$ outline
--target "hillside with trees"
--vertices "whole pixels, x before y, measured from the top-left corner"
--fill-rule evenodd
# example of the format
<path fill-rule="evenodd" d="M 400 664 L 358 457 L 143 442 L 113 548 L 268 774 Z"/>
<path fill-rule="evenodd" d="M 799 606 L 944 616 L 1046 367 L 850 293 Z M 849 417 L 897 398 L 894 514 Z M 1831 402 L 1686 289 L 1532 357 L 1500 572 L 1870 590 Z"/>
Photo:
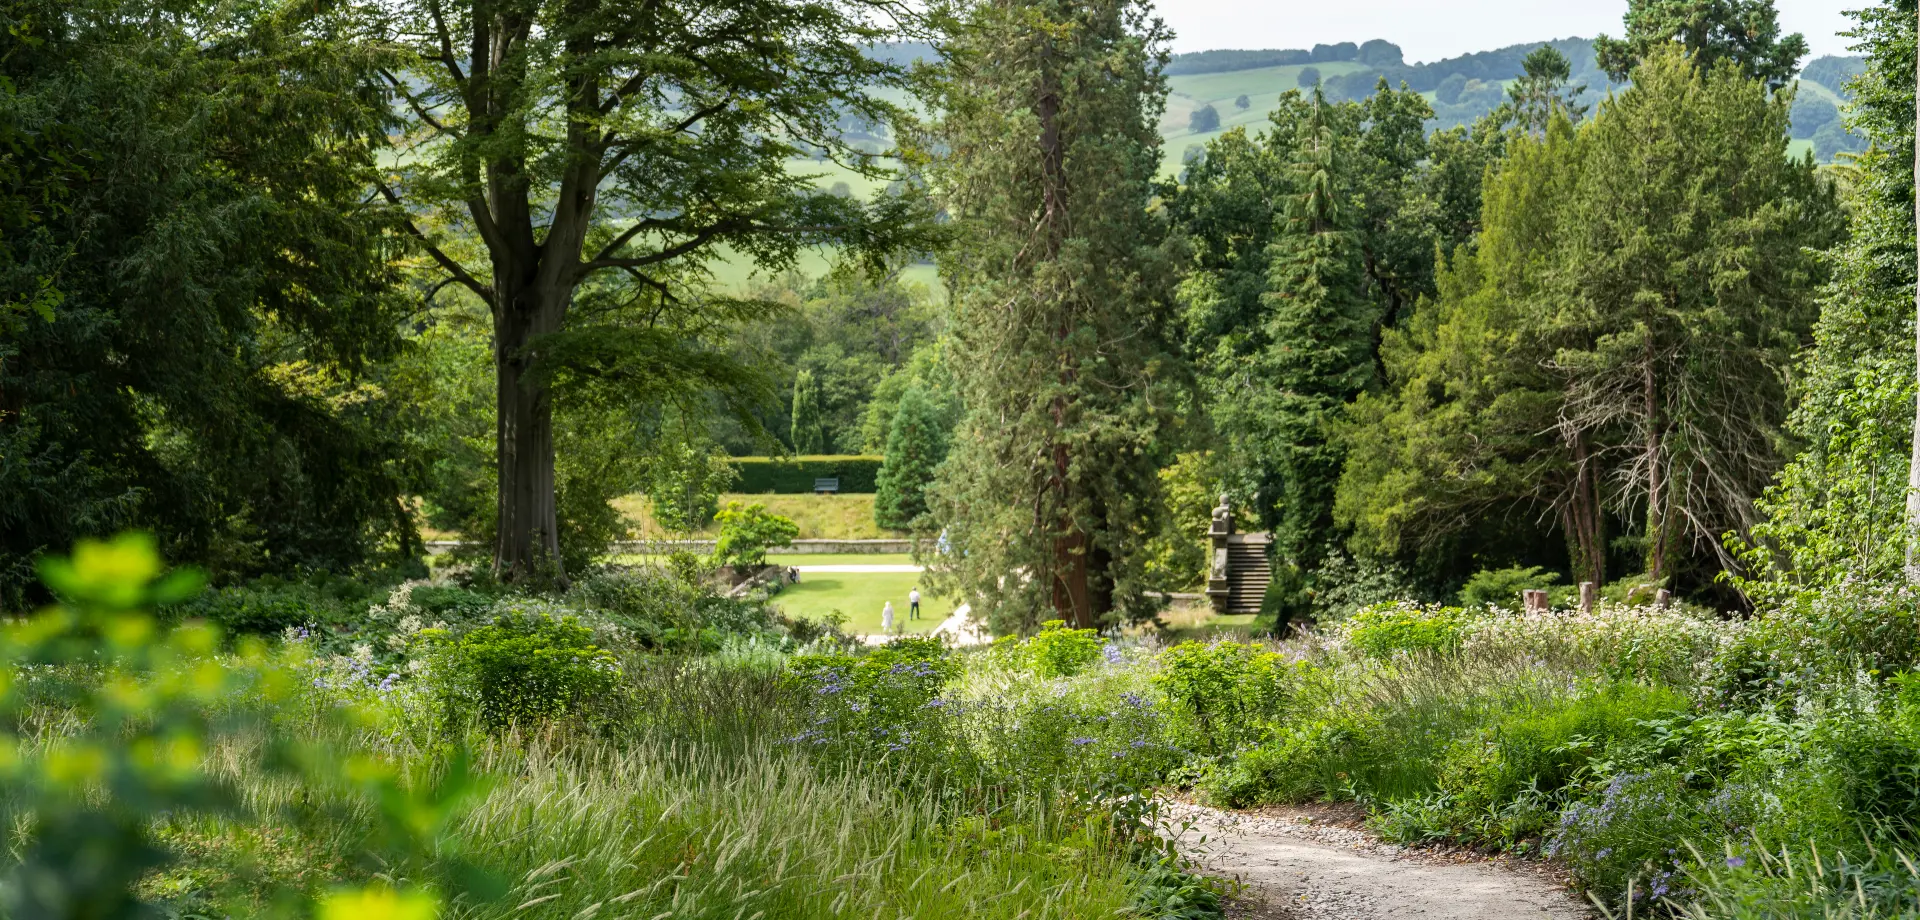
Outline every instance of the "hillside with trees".
<path fill-rule="evenodd" d="M 0 916 L 0 920 L 841 920 L 1168 920 L 1642 916 L 1672 920 L 1866 920 L 1920 917 L 1920 155 L 1920 3 L 1860 0 L 1849 57 L 1809 57 L 1770 0 L 1630 0 L 1618 31 L 1417 63 L 1387 40 L 1181 55 L 1151 0 L 965 0 L 936 4 L 657 0 L 0 0 Z"/>

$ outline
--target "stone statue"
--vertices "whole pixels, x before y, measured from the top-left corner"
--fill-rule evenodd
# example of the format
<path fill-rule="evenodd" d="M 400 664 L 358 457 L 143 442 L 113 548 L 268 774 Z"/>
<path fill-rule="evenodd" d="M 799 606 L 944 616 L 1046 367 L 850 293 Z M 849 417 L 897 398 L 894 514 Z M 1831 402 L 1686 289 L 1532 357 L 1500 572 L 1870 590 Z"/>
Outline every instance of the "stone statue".
<path fill-rule="evenodd" d="M 1229 495 L 1222 493 L 1220 503 L 1212 512 L 1210 534 L 1215 535 L 1233 533 L 1231 502 Z"/>

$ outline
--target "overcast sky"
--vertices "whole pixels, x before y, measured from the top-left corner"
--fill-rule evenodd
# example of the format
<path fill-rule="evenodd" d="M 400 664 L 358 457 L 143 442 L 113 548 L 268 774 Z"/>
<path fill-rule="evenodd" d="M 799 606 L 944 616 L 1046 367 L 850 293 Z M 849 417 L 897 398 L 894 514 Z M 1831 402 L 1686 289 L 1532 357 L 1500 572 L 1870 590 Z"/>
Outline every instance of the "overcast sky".
<path fill-rule="evenodd" d="M 1619 37 L 1627 0 L 1343 0 L 1303 3 L 1268 0 L 1160 0 L 1160 13 L 1177 34 L 1173 47 L 1176 52 L 1231 48 L 1310 48 L 1313 44 L 1385 38 L 1403 47 L 1409 62 L 1429 61 L 1526 42 L 1576 36 L 1589 38 L 1601 31 Z M 1805 34 L 1813 56 L 1849 53 L 1839 32 L 1850 29 L 1853 21 L 1842 11 L 1867 5 L 1871 0 L 1776 0 L 1784 31 Z"/>

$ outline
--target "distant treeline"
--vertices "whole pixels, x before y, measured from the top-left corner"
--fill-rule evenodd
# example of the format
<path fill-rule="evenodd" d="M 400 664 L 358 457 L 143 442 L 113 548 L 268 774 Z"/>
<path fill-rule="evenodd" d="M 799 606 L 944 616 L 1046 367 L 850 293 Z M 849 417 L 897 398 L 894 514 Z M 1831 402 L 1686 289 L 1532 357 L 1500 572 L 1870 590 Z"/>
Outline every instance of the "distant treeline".
<path fill-rule="evenodd" d="M 1544 44 L 1554 47 L 1567 57 L 1572 69 L 1571 87 L 1586 87 L 1578 99 L 1589 107 L 1611 87 L 1608 77 L 1598 66 L 1590 39 L 1568 38 L 1539 43 L 1527 43 L 1420 64 L 1405 64 L 1401 47 L 1384 40 L 1315 45 L 1312 49 L 1215 50 L 1175 55 L 1166 71 L 1171 75 L 1217 73 L 1281 66 L 1345 62 L 1363 64 L 1363 69 L 1325 77 L 1321 85 L 1331 101 L 1359 101 L 1372 95 L 1382 79 L 1397 89 L 1402 83 L 1416 92 L 1431 93 L 1434 118 L 1429 127 L 1439 130 L 1474 123 L 1506 100 L 1505 82 L 1521 75 L 1524 56 Z M 1794 105 L 1792 136 L 1813 141 L 1817 158 L 1830 161 L 1836 153 L 1861 149 L 1861 141 L 1846 132 L 1837 107 L 1812 93 L 1802 93 Z M 1804 80 L 1821 85 L 1843 99 L 1851 98 L 1846 84 L 1865 69 L 1865 58 L 1829 56 L 1812 60 L 1801 73 Z"/>
<path fill-rule="evenodd" d="M 1315 45 L 1312 49 L 1212 50 L 1174 55 L 1166 70 L 1168 76 L 1228 72 L 1269 67 L 1335 62 L 1357 62 L 1378 66 L 1399 65 L 1404 61 L 1402 49 L 1394 43 L 1377 39 L 1361 44 L 1349 42 Z"/>

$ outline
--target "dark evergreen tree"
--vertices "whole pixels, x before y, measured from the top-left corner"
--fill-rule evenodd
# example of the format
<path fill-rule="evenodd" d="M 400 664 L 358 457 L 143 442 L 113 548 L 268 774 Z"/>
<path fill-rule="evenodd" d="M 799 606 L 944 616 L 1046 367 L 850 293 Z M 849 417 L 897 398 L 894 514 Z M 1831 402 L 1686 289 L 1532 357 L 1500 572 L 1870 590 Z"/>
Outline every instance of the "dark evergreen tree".
<path fill-rule="evenodd" d="M 912 529 L 928 509 L 926 491 L 935 478 L 936 469 L 945 456 L 947 435 L 939 409 L 918 387 L 911 387 L 902 394 L 886 445 L 885 459 L 876 481 L 875 522 L 880 526 L 897 530 Z"/>
<path fill-rule="evenodd" d="M 1572 68 L 1566 56 L 1552 46 L 1541 46 L 1523 60 L 1523 75 L 1508 88 L 1508 100 L 1494 116 L 1501 122 L 1514 125 L 1536 136 L 1541 136 L 1556 113 L 1562 114 L 1576 124 L 1587 113 L 1587 107 L 1574 101 L 1587 89 L 1584 85 L 1568 88 Z"/>
<path fill-rule="evenodd" d="M 824 453 L 825 442 L 819 386 L 812 371 L 803 368 L 796 374 L 792 391 L 790 444 L 796 454 L 809 455 Z"/>
<path fill-rule="evenodd" d="M 372 82 L 378 56 L 339 38 L 348 26 L 334 7 L 219 7 L 134 0 L 4 0 L 0 7 L 0 293 L 0 609 L 19 609 L 37 555 L 132 526 L 155 530 L 172 556 L 190 558 L 224 575 L 360 565 L 381 542 L 410 553 L 419 548 L 401 497 L 412 468 L 397 448 L 391 404 L 369 381 L 369 368 L 395 352 L 407 307 L 397 295 L 391 215 L 366 203 L 388 112 Z"/>
<path fill-rule="evenodd" d="M 1600 35 L 1593 41 L 1598 64 L 1616 83 L 1628 80 L 1633 69 L 1663 45 L 1681 44 L 1700 67 L 1711 68 L 1723 60 L 1732 61 L 1746 76 L 1766 82 L 1770 88 L 1779 88 L 1793 78 L 1809 49 L 1801 33 L 1781 34 L 1774 0 L 1631 0 L 1625 19 L 1626 33 L 1622 40 Z"/>
<path fill-rule="evenodd" d="M 1240 94 L 1234 101 L 1235 108 L 1245 110 L 1251 107 L 1251 98 L 1246 94 Z"/>
<path fill-rule="evenodd" d="M 1296 84 L 1302 89 L 1315 87 L 1321 82 L 1322 76 L 1318 68 L 1309 66 L 1301 69 L 1297 76 Z"/>
<path fill-rule="evenodd" d="M 1135 0 L 1015 0 L 971 7 L 951 50 L 941 141 L 952 153 L 935 175 L 960 239 L 942 262 L 954 299 L 950 363 L 966 412 L 930 502 L 934 524 L 945 529 L 949 551 L 933 559 L 932 572 L 944 587 L 963 593 L 1002 630 L 1026 630 L 1054 617 L 1082 627 L 1152 615 L 1143 575 L 1163 507 L 1157 473 L 1171 446 L 1165 432 L 1180 401 L 1164 333 L 1172 267 L 1161 246 L 1166 233 L 1149 205 L 1161 159 L 1158 123 L 1164 105 L 1167 32 L 1146 3 Z"/>

